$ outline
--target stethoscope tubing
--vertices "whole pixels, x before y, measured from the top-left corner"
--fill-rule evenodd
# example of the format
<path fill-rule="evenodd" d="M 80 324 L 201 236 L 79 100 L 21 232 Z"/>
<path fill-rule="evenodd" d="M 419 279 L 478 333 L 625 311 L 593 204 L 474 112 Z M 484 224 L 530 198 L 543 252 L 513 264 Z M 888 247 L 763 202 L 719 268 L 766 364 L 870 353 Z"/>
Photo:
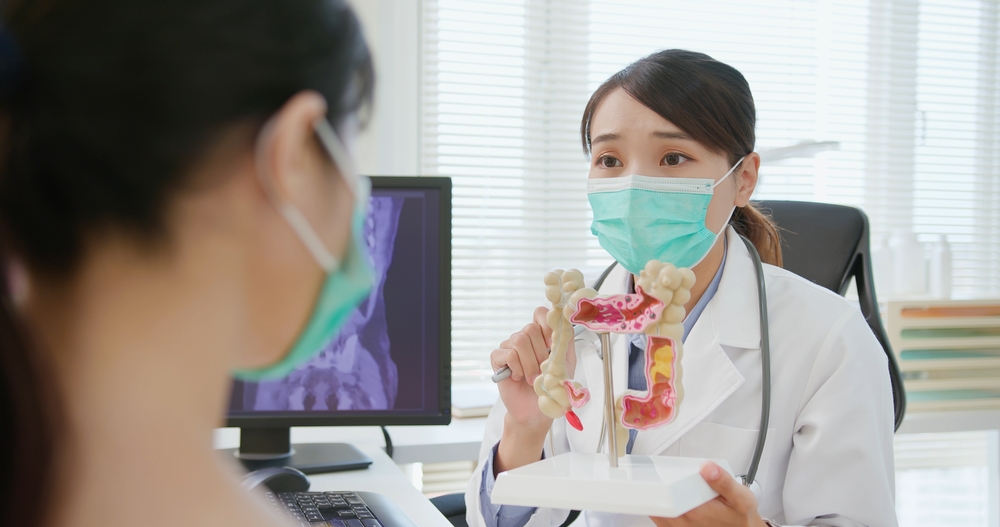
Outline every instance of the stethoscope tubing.
<path fill-rule="evenodd" d="M 753 457 L 744 481 L 745 485 L 749 487 L 754 481 L 764 449 L 769 421 L 771 393 L 771 378 L 769 336 L 769 325 L 765 285 L 762 263 L 758 252 L 753 244 L 745 237 L 739 236 L 747 247 L 753 259 L 757 278 L 758 299 L 761 339 L 762 396 L 759 429 Z"/>

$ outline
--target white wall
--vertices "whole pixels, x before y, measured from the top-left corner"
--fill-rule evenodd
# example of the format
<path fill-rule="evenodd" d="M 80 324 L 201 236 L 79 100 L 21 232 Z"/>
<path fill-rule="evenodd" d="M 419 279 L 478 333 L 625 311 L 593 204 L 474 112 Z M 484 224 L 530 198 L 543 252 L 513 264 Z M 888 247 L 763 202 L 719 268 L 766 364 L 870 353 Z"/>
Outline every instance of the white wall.
<path fill-rule="evenodd" d="M 420 26 L 421 0 L 350 0 L 361 21 L 374 57 L 376 72 L 376 86 L 374 114 L 367 129 L 363 131 L 356 146 L 357 165 L 360 172 L 367 175 L 419 175 L 420 110 Z"/>

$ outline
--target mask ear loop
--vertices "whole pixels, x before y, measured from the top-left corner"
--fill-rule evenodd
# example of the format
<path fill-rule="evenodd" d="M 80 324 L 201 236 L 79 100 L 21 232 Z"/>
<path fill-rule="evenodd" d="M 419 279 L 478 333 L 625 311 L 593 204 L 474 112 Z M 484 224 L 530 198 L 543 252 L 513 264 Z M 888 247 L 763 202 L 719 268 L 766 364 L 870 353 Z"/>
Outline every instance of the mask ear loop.
<path fill-rule="evenodd" d="M 370 183 L 368 179 L 359 175 L 350 155 L 331 124 L 325 119 L 321 118 L 314 123 L 314 130 L 321 143 L 339 170 L 342 176 L 354 195 L 358 205 L 364 204 L 368 199 L 370 192 Z"/>
<path fill-rule="evenodd" d="M 727 173 L 719 180 L 712 185 L 713 190 L 731 175 L 735 170 L 745 160 L 746 156 L 744 156 L 739 159 Z M 731 210 L 727 219 L 723 224 L 722 228 L 718 234 L 717 232 L 717 236 L 721 236 L 724 231 L 729 224 L 735 212 L 736 207 L 734 206 Z"/>
<path fill-rule="evenodd" d="M 301 212 L 294 206 L 282 200 L 269 177 L 269 172 L 264 156 L 263 140 L 271 135 L 273 127 L 273 120 L 269 120 L 262 128 L 258 136 L 255 157 L 258 179 L 268 198 L 298 237 L 321 268 L 328 273 L 335 271 L 339 266 L 339 262 L 330 252 Z"/>
<path fill-rule="evenodd" d="M 715 188 L 730 176 L 735 170 L 744 160 L 746 156 L 739 159 L 728 172 L 720 179 L 712 185 L 712 191 Z M 720 230 L 716 235 L 716 244 L 719 238 L 723 238 L 724 240 L 723 234 L 728 226 L 735 212 L 736 207 L 734 206 L 731 210 L 726 220 L 723 224 Z M 708 254 L 707 251 L 705 255 L 691 266 L 692 268 L 701 263 Z"/>
<path fill-rule="evenodd" d="M 714 183 L 711 188 L 713 190 L 729 177 L 741 163 L 745 160 L 746 156 L 743 156 L 735 163 L 723 177 Z"/>

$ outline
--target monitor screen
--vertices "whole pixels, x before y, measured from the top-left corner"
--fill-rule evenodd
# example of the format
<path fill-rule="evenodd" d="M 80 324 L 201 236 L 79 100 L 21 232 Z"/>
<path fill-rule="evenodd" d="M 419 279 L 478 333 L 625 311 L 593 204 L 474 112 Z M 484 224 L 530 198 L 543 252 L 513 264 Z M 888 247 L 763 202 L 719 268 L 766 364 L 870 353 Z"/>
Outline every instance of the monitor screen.
<path fill-rule="evenodd" d="M 449 178 L 425 177 L 372 177 L 372 193 L 363 235 L 375 274 L 371 295 L 353 311 L 341 331 L 322 347 L 315 357 L 283 378 L 258 382 L 233 381 L 227 425 L 240 427 L 421 424 L 444 424 L 450 421 L 450 331 L 451 191 Z"/>

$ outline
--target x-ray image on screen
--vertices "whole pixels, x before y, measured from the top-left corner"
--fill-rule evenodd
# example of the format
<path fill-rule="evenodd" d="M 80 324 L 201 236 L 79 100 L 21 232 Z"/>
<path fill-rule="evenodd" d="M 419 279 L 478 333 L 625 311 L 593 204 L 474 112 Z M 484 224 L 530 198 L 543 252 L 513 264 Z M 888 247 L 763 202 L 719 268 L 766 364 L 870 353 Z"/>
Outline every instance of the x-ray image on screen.
<path fill-rule="evenodd" d="M 397 396 L 399 380 L 397 366 L 390 353 L 390 339 L 386 317 L 384 289 L 393 254 L 404 199 L 390 196 L 375 196 L 370 199 L 369 212 L 364 228 L 364 242 L 368 249 L 374 273 L 372 292 L 349 317 L 342 330 L 314 358 L 282 379 L 255 383 L 243 383 L 242 401 L 233 401 L 233 406 L 240 406 L 247 411 L 286 411 L 381 410 L 394 408 Z"/>

